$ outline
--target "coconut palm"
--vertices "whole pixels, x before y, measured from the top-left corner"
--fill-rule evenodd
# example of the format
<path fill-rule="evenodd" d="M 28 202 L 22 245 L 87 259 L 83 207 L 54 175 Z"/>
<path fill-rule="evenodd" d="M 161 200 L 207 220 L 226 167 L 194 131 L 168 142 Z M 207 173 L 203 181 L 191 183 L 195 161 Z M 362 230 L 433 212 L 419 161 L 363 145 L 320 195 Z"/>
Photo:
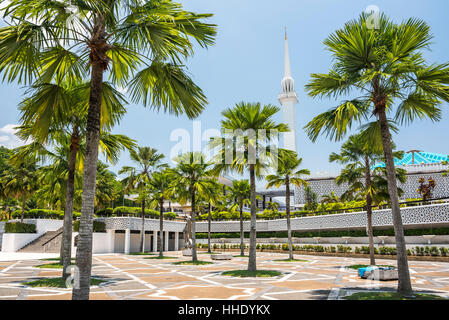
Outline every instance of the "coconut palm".
<path fill-rule="evenodd" d="M 268 172 L 269 167 L 276 155 L 276 149 L 269 145 L 273 138 L 277 138 L 279 133 L 288 131 L 288 126 L 282 123 L 278 124 L 273 121 L 273 116 L 280 110 L 277 106 L 269 105 L 261 106 L 261 103 L 248 103 L 242 102 L 237 104 L 234 108 L 227 108 L 221 113 L 224 118 L 221 122 L 221 126 L 223 137 L 212 138 L 210 145 L 212 149 L 219 148 L 214 160 L 215 165 L 214 171 L 218 173 L 232 171 L 242 174 L 247 170 L 249 171 L 251 192 L 250 200 L 251 206 L 250 239 L 250 243 L 248 265 L 248 271 L 257 271 L 256 260 L 256 176 L 259 177 Z"/>
<path fill-rule="evenodd" d="M 208 253 L 211 253 L 211 236 L 212 214 L 212 207 L 221 206 L 225 198 L 223 191 L 223 186 L 217 182 L 211 180 L 210 186 L 203 191 L 198 197 L 196 201 L 197 201 L 199 207 L 207 208 L 208 232 Z"/>
<path fill-rule="evenodd" d="M 149 196 L 149 202 L 150 206 L 157 207 L 159 208 L 160 214 L 159 218 L 160 220 L 160 242 L 159 255 L 162 259 L 163 255 L 163 230 L 164 230 L 163 226 L 164 202 L 171 199 L 170 198 L 173 194 L 172 188 L 173 176 L 170 171 L 166 169 L 161 171 L 157 171 L 152 174 L 151 178 L 146 186 L 148 190 Z"/>
<path fill-rule="evenodd" d="M 320 201 L 322 204 L 337 203 L 341 202 L 341 200 L 338 196 L 334 191 L 330 191 L 332 192 L 323 196 L 322 197 L 321 201 Z"/>
<path fill-rule="evenodd" d="M 144 245 L 145 231 L 144 227 L 145 221 L 145 216 L 146 200 L 148 196 L 146 185 L 148 184 L 154 171 L 164 168 L 167 165 L 162 163 L 164 155 L 158 153 L 157 149 L 149 147 L 138 147 L 136 151 L 130 151 L 131 160 L 138 165 L 138 168 L 127 166 L 123 167 L 118 173 L 127 175 L 128 176 L 121 181 L 125 184 L 127 190 L 132 191 L 137 191 L 139 195 L 138 200 L 141 204 L 141 215 L 142 219 L 141 226 L 141 232 L 140 251 L 144 253 Z"/>
<path fill-rule="evenodd" d="M 86 154 L 83 183 L 83 196 L 77 256 L 77 271 L 75 277 L 80 286 L 74 286 L 72 300 L 89 299 L 92 255 L 92 220 L 94 209 L 96 170 L 100 130 L 101 102 L 104 75 L 107 70 L 114 85 L 129 88 L 129 92 L 134 101 L 178 115 L 184 113 L 191 118 L 197 117 L 205 107 L 207 101 L 202 91 L 186 74 L 180 63 L 194 52 L 194 40 L 203 48 L 213 44 L 216 31 L 215 25 L 203 23 L 211 14 L 197 14 L 183 10 L 181 5 L 170 0 L 105 0 L 47 1 L 11 0 L 2 10 L 6 19 L 11 20 L 9 25 L 0 29 L 0 70 L 8 82 L 29 83 L 36 79 L 47 83 L 51 79 L 70 79 L 88 76 L 90 80 Z"/>
<path fill-rule="evenodd" d="M 278 162 L 276 172 L 267 176 L 266 179 L 267 183 L 266 188 L 285 186 L 286 190 L 286 209 L 287 227 L 288 237 L 289 257 L 290 261 L 294 259 L 293 253 L 292 238 L 290 215 L 290 184 L 300 187 L 301 186 L 308 186 L 308 182 L 301 178 L 306 175 L 310 175 L 310 171 L 307 169 L 298 169 L 302 162 L 302 158 L 298 158 L 297 153 L 286 149 L 280 149 L 278 152 Z"/>
<path fill-rule="evenodd" d="M 177 164 L 175 168 L 169 170 L 173 176 L 172 191 L 177 197 L 181 203 L 190 202 L 191 208 L 191 225 L 192 247 L 192 261 L 197 262 L 196 237 L 196 227 L 195 225 L 198 195 L 205 193 L 212 193 L 216 185 L 216 175 L 210 170 L 211 166 L 211 163 L 207 162 L 204 154 L 197 152 L 188 152 L 173 159 Z"/>
<path fill-rule="evenodd" d="M 380 129 L 377 122 L 372 122 L 365 126 L 363 132 L 349 137 L 347 142 L 342 145 L 340 153 L 332 153 L 329 158 L 329 162 L 336 162 L 346 165 L 339 176 L 335 179 L 338 186 L 344 183 L 348 184 L 348 192 L 352 194 L 358 193 L 364 197 L 366 202 L 368 237 L 369 235 L 370 259 L 371 265 L 375 265 L 374 248 L 374 241 L 372 221 L 372 212 L 373 200 L 375 196 L 373 181 L 372 177 L 373 175 L 371 167 L 376 163 L 383 160 L 383 150 L 381 141 Z M 395 152 L 394 155 L 397 158 L 402 158 L 404 152 Z M 391 126 L 392 129 L 396 130 L 395 126 Z"/>
<path fill-rule="evenodd" d="M 367 23 L 368 15 L 363 13 L 359 19 L 347 22 L 343 28 L 330 35 L 323 43 L 332 54 L 335 62 L 328 74 L 312 74 L 312 79 L 305 87 L 311 97 L 328 97 L 351 96 L 351 100 L 346 100 L 328 111 L 317 116 L 305 127 L 310 138 L 315 141 L 321 133 L 334 140 L 341 140 L 355 123 L 364 121 L 371 116 L 376 117 L 380 127 L 387 174 L 388 187 L 392 205 L 392 211 L 396 242 L 399 275 L 398 292 L 405 295 L 412 295 L 412 289 L 408 267 L 403 227 L 398 198 L 391 137 L 389 115 L 396 109 L 394 120 L 407 124 L 414 120 L 427 118 L 437 122 L 441 117 L 440 102 L 449 100 L 449 64 L 427 64 L 421 50 L 429 47 L 432 37 L 429 26 L 421 19 L 410 19 L 398 24 L 394 23 L 382 14 L 379 20 L 379 28 L 372 28 L 371 24 Z"/>
<path fill-rule="evenodd" d="M 244 240 L 243 217 L 243 205 L 250 206 L 251 188 L 249 181 L 245 179 L 246 180 L 234 180 L 232 187 L 228 187 L 228 196 L 234 204 L 233 207 L 238 207 L 239 211 L 240 225 L 240 255 L 244 256 Z"/>
<path fill-rule="evenodd" d="M 19 128 L 18 136 L 25 140 L 30 139 L 34 141 L 22 150 L 22 154 L 31 154 L 43 160 L 47 157 L 56 162 L 58 171 L 48 173 L 55 178 L 59 173 L 59 178 L 66 179 L 64 194 L 65 194 L 62 250 L 61 258 L 65 267 L 63 269 L 63 279 L 70 277 L 72 229 L 72 225 L 75 190 L 75 180 L 76 170 L 82 170 L 86 145 L 86 129 L 87 125 L 90 83 L 84 82 L 79 79 L 73 79 L 69 81 L 65 80 L 59 83 L 36 83 L 27 90 L 27 97 L 21 102 L 20 107 L 22 124 Z M 100 125 L 102 130 L 100 136 L 99 146 L 107 158 L 113 163 L 117 162 L 121 150 L 134 148 L 135 144 L 133 140 L 123 135 L 114 135 L 107 132 L 118 123 L 125 113 L 124 105 L 126 101 L 121 93 L 114 89 L 112 85 L 107 82 L 103 84 L 102 97 L 102 105 Z M 55 152 L 48 151 L 51 146 L 55 146 Z"/>

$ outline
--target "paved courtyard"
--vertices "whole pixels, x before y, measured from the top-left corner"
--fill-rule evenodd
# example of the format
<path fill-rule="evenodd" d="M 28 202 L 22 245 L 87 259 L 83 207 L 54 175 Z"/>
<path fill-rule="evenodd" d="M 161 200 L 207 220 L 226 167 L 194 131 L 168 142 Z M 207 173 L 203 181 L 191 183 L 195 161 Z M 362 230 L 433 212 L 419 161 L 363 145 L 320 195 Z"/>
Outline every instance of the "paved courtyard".
<path fill-rule="evenodd" d="M 397 281 L 383 282 L 359 279 L 357 271 L 344 267 L 355 264 L 366 264 L 369 260 L 351 258 L 296 255 L 295 259 L 307 260 L 302 262 L 279 262 L 273 260 L 286 258 L 286 254 L 268 253 L 258 253 L 258 269 L 282 271 L 282 275 L 275 278 L 234 278 L 220 275 L 222 271 L 247 268 L 247 257 L 235 257 L 230 261 L 216 261 L 212 264 L 195 266 L 174 265 L 173 261 L 190 260 L 179 252 L 167 252 L 166 255 L 177 258 L 161 260 L 144 258 L 152 256 L 141 256 L 117 254 L 111 255 L 94 255 L 93 276 L 108 281 L 100 285 L 91 288 L 91 299 L 244 299 L 252 300 L 299 299 L 338 299 L 354 291 L 395 289 Z M 45 288 L 33 288 L 24 286 L 23 282 L 48 277 L 60 277 L 60 269 L 35 268 L 36 265 L 55 261 L 29 260 L 0 261 L 0 299 L 32 300 L 37 299 L 71 299 L 71 289 Z M 413 286 L 416 291 L 434 293 L 449 298 L 449 263 L 409 261 Z M 396 265 L 394 260 L 377 260 L 378 264 Z M 212 261 L 208 255 L 202 253 L 198 255 L 200 260 Z"/>

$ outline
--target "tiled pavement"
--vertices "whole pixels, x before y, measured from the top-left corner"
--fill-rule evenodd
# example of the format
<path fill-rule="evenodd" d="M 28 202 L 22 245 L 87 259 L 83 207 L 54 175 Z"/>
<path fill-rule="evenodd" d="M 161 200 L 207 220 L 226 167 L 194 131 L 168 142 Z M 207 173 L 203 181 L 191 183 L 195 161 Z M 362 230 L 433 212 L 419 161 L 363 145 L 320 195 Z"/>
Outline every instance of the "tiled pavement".
<path fill-rule="evenodd" d="M 394 289 L 397 285 L 397 281 L 381 282 L 360 279 L 357 275 L 357 271 L 344 267 L 352 264 L 367 263 L 366 259 L 298 255 L 294 258 L 308 260 L 304 262 L 278 262 L 273 260 L 286 258 L 286 255 L 274 253 L 258 253 L 258 269 L 269 269 L 284 272 L 281 276 L 274 278 L 233 278 L 220 275 L 224 270 L 246 269 L 247 258 L 234 257 L 231 261 L 215 261 L 211 265 L 189 266 L 172 265 L 174 261 L 189 260 L 178 252 L 169 252 L 166 254 L 177 258 L 163 260 L 147 259 L 143 256 L 117 254 L 113 255 L 94 255 L 93 276 L 105 279 L 109 282 L 91 288 L 91 299 L 246 299 L 250 300 L 259 299 L 338 299 L 356 290 L 377 290 Z M 24 287 L 23 282 L 45 277 L 53 277 L 60 276 L 60 269 L 43 269 L 32 267 L 46 262 L 39 260 L 0 261 L 0 299 L 71 299 L 71 289 L 43 288 Z M 409 261 L 413 286 L 416 291 L 435 293 L 449 298 L 449 263 L 419 262 Z M 379 264 L 395 265 L 395 261 L 385 260 L 378 260 Z M 211 261 L 208 254 L 199 254 L 199 259 Z"/>

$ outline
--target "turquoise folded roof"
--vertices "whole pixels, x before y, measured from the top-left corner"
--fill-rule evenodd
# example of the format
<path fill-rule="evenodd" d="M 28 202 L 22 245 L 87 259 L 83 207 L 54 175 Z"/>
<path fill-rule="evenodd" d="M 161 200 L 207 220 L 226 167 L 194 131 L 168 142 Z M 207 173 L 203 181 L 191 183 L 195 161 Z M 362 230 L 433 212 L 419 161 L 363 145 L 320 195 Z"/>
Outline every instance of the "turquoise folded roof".
<path fill-rule="evenodd" d="M 416 164 L 425 164 L 440 163 L 444 161 L 449 161 L 449 156 L 447 155 L 435 153 L 425 152 L 420 152 L 414 151 L 416 152 L 409 152 L 405 153 L 402 159 L 394 159 L 396 166 L 404 166 Z M 381 167 L 385 167 L 385 163 L 379 163 L 372 167 L 374 168 Z"/>

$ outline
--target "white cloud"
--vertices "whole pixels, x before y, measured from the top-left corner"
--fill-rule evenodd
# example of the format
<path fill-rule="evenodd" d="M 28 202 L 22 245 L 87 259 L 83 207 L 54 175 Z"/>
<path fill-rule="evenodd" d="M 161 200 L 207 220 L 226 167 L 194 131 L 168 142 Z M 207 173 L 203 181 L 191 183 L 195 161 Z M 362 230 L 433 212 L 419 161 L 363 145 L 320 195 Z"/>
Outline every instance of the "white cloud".
<path fill-rule="evenodd" d="M 17 124 L 8 124 L 0 128 L 0 146 L 3 146 L 12 149 L 27 144 L 27 142 L 22 140 L 18 138 L 15 134 L 18 130 L 14 128 L 18 126 Z"/>

